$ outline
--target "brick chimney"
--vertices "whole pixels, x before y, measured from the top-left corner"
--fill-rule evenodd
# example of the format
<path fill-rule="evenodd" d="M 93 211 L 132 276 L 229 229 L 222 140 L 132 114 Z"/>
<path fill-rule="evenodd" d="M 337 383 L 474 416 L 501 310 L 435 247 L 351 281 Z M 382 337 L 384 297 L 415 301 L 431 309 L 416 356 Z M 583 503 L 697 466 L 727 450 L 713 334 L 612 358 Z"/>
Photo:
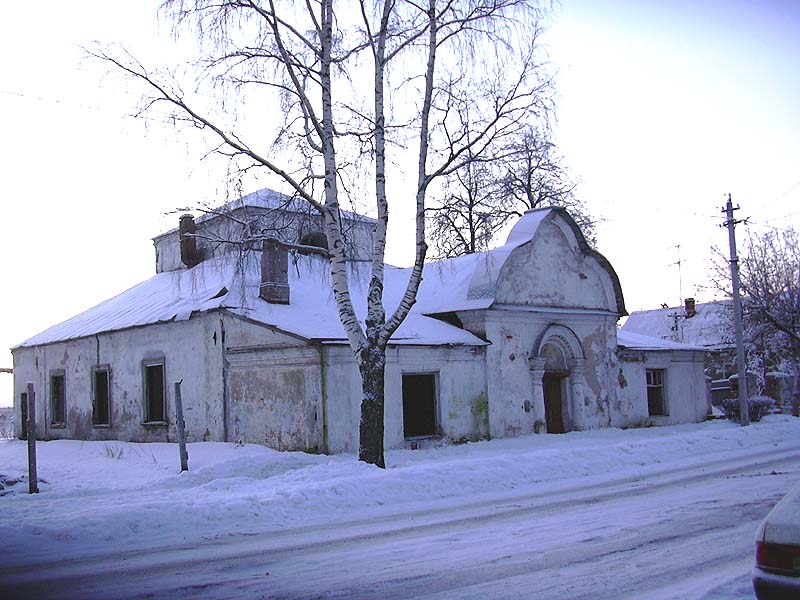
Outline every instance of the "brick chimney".
<path fill-rule="evenodd" d="M 190 268 L 201 262 L 197 247 L 197 242 L 194 236 L 196 232 L 196 224 L 194 218 L 191 214 L 184 214 L 180 216 L 179 225 L 180 254 L 182 263 Z"/>
<path fill-rule="evenodd" d="M 693 317 L 696 313 L 695 302 L 695 298 L 685 298 L 685 318 L 689 318 Z"/>
<path fill-rule="evenodd" d="M 261 281 L 259 289 L 259 296 L 268 302 L 278 304 L 290 304 L 290 289 L 288 281 L 288 251 L 286 247 L 276 240 L 265 240 L 262 245 L 261 268 Z"/>

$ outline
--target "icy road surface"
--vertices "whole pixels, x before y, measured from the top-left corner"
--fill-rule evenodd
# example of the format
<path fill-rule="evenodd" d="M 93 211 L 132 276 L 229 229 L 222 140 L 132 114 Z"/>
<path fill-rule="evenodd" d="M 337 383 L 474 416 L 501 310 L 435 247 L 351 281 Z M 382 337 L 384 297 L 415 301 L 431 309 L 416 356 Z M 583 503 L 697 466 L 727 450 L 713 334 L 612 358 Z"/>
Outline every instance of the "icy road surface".
<path fill-rule="evenodd" d="M 62 442 L 39 443 L 43 493 L 29 497 L 18 483 L 0 501 L 0 598 L 353 598 L 722 599 L 753 598 L 749 580 L 756 524 L 800 477 L 800 419 L 776 416 L 745 429 L 725 422 L 642 430 L 613 430 L 492 441 L 428 451 L 391 451 L 386 472 L 358 464 L 350 457 L 323 457 L 222 444 L 190 444 L 190 473 L 176 474 L 177 450 L 172 445 Z M 19 442 L 0 443 L 0 474 L 8 476 L 24 465 L 24 445 Z"/>

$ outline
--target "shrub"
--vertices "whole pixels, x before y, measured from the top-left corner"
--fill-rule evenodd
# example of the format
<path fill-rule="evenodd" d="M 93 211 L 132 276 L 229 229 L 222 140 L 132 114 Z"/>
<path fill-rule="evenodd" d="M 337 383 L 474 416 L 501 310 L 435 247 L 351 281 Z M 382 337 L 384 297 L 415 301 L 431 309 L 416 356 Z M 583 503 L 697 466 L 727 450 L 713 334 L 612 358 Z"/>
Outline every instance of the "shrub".
<path fill-rule="evenodd" d="M 771 412 L 775 403 L 773 399 L 765 396 L 755 396 L 748 399 L 748 406 L 751 422 L 759 422 L 763 416 Z M 726 418 L 733 421 L 740 422 L 739 402 L 738 398 L 727 398 L 722 401 L 722 407 Z"/>

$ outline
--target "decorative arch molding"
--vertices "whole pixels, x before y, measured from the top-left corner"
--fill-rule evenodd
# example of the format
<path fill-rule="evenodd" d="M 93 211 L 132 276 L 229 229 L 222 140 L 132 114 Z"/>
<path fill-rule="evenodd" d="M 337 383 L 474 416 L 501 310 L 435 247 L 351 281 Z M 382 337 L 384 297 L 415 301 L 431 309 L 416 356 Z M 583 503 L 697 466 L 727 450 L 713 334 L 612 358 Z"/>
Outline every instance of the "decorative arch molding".
<path fill-rule="evenodd" d="M 570 328 L 560 324 L 553 323 L 548 326 L 539 337 L 536 342 L 533 349 L 532 357 L 541 357 L 544 345 L 549 343 L 558 346 L 567 361 L 578 359 L 584 359 L 585 357 L 582 345 L 577 335 Z"/>
<path fill-rule="evenodd" d="M 562 426 L 559 430 L 566 431 L 585 428 L 584 407 L 588 406 L 585 391 L 585 357 L 581 342 L 573 330 L 561 324 L 551 323 L 536 340 L 529 361 L 531 378 L 533 419 L 535 419 L 534 432 L 547 432 L 547 410 L 545 402 L 544 378 L 547 373 L 545 345 L 555 346 L 563 355 L 568 372 L 563 376 L 560 417 Z"/>

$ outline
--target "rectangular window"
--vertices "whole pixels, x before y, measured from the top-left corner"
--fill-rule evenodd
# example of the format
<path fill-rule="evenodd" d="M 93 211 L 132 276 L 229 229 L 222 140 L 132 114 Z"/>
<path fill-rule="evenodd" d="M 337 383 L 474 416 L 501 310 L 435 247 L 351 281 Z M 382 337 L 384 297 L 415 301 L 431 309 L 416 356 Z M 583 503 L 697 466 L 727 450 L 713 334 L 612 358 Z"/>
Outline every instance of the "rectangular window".
<path fill-rule="evenodd" d="M 110 386 L 109 367 L 103 367 L 97 367 L 93 370 L 92 387 L 93 396 L 92 401 L 93 414 L 92 421 L 94 426 L 110 426 Z"/>
<path fill-rule="evenodd" d="M 144 388 L 145 396 L 144 400 L 145 404 L 145 422 L 154 423 L 161 423 L 166 422 L 165 401 L 164 366 L 163 361 L 146 361 L 143 365 Z"/>
<path fill-rule="evenodd" d="M 664 381 L 664 369 L 646 369 L 648 409 L 650 416 L 664 416 L 668 415 Z"/>
<path fill-rule="evenodd" d="M 65 385 L 65 375 L 63 371 L 58 372 L 52 372 L 50 376 L 50 403 L 51 417 L 50 421 L 52 425 L 65 425 L 66 408 Z"/>
<path fill-rule="evenodd" d="M 402 381 L 404 437 L 409 438 L 431 436 L 436 434 L 437 427 L 435 393 L 435 374 L 403 374 Z"/>

